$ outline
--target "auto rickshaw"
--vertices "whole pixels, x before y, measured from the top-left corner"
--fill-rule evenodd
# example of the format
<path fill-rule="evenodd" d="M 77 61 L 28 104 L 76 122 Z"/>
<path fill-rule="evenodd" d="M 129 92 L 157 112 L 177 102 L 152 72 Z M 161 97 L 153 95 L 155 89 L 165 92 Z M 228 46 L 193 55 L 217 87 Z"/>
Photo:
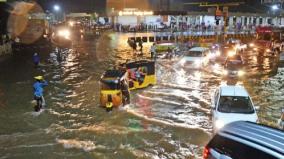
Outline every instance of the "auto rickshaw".
<path fill-rule="evenodd" d="M 130 103 L 130 94 L 127 79 L 127 72 L 124 70 L 107 70 L 102 76 L 100 81 L 101 87 L 101 95 L 100 100 L 101 106 L 106 107 L 108 111 L 109 110 L 110 110 L 114 107 L 118 107 L 122 105 L 125 105 Z"/>
<path fill-rule="evenodd" d="M 155 85 L 157 82 L 155 71 L 155 61 L 141 60 L 140 61 L 130 62 L 126 63 L 125 66 L 128 73 L 128 78 L 129 88 L 130 90 L 139 89 L 147 87 L 151 85 Z"/>

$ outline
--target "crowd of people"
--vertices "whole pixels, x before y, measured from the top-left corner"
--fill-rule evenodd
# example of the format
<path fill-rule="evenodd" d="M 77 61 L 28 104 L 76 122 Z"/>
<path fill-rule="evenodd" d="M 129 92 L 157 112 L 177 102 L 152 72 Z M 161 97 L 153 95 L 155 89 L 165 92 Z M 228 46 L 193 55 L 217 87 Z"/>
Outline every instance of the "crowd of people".
<path fill-rule="evenodd" d="M 172 23 L 168 25 L 164 23 L 156 24 L 147 24 L 143 23 L 134 25 L 126 25 L 120 24 L 118 23 L 113 25 L 113 27 L 114 31 L 121 32 L 145 32 L 152 31 L 156 32 L 163 31 L 169 31 L 173 32 L 180 31 L 194 31 L 209 32 L 216 31 L 221 29 L 225 26 L 221 25 L 217 26 L 216 24 L 212 24 L 210 23 L 206 24 L 203 22 L 200 24 L 196 24 L 180 23 L 177 25 L 176 23 Z M 236 23 L 233 25 L 229 26 L 228 30 L 232 31 L 239 32 L 243 31 L 252 32 L 256 29 L 257 26 L 252 24 L 248 25 L 243 25 L 240 23 Z"/>
<path fill-rule="evenodd" d="M 143 54 L 143 40 L 142 39 L 138 40 L 132 39 L 128 39 L 128 41 L 127 41 L 129 45 L 133 50 L 133 52 L 139 54 Z M 137 52 L 137 48 L 139 45 L 140 49 L 138 51 L 140 52 Z"/>

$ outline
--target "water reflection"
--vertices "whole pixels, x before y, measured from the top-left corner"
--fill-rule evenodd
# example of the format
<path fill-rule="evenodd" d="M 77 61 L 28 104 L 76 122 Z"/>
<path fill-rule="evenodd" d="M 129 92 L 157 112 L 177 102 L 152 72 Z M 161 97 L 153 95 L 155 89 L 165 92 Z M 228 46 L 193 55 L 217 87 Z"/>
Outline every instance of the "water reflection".
<path fill-rule="evenodd" d="M 0 155 L 9 158 L 37 158 L 40 151 L 47 158 L 140 158 L 189 158 L 193 155 L 197 157 L 201 155 L 203 146 L 208 142 L 212 129 L 210 106 L 213 93 L 220 85 L 227 84 L 227 81 L 221 78 L 223 66 L 219 64 L 213 64 L 201 70 L 191 70 L 173 66 L 177 61 L 157 61 L 157 70 L 158 84 L 152 87 L 131 92 L 131 104 L 107 114 L 104 109 L 99 107 L 99 80 L 103 71 L 117 62 L 138 58 L 133 53 L 126 41 L 128 34 L 114 33 L 106 33 L 95 41 L 79 41 L 74 43 L 74 48 L 66 52 L 66 58 L 59 66 L 51 64 L 44 67 L 46 71 L 45 76 L 51 82 L 47 90 L 46 98 L 48 102 L 48 110 L 36 117 L 31 115 L 30 92 L 31 77 L 35 70 L 31 70 L 31 66 L 26 63 L 27 59 L 21 60 L 9 60 L 6 65 L 1 63 L 0 101 L 1 109 L 0 120 L 6 122 L 0 122 L 0 146 Z M 272 69 L 275 73 L 273 57 L 263 58 L 255 52 L 249 52 L 244 56 L 247 63 L 246 71 L 249 76 L 242 81 L 238 81 L 237 84 L 244 85 L 251 95 L 255 104 L 261 106 L 259 116 L 262 123 L 273 124 L 280 115 L 280 108 L 284 103 L 283 92 L 283 82 L 284 68 L 279 68 L 276 76 L 271 75 Z M 148 57 L 148 50 L 152 43 L 144 43 L 144 54 Z M 11 72 L 18 72 L 17 68 L 26 73 L 22 76 L 11 74 Z M 16 94 L 21 94 L 16 102 L 14 99 Z M 7 66 L 16 66 L 21 64 L 21 68 L 17 67 L 3 67 Z M 39 151 L 32 151 L 35 147 Z"/>

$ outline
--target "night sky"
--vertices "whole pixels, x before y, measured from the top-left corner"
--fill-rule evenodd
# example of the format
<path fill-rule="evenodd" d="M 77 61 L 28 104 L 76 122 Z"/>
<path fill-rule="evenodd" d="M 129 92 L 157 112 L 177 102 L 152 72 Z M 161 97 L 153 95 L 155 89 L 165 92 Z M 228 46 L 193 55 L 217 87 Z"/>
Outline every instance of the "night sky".
<path fill-rule="evenodd" d="M 170 1 L 171 5 L 174 5 L 179 3 L 182 4 L 188 2 L 213 2 L 211 3 L 218 2 L 244 2 L 247 4 L 237 7 L 232 7 L 232 11 L 253 12 L 263 12 L 268 8 L 263 5 L 259 4 L 261 0 L 35 0 L 45 9 L 43 10 L 52 10 L 52 6 L 55 4 L 59 4 L 66 13 L 71 12 L 93 12 L 95 11 L 101 13 L 105 13 L 107 4 L 108 1 L 121 1 L 131 4 L 131 3 L 136 5 L 135 6 L 133 6 L 138 8 L 143 6 L 141 3 L 145 1 L 148 1 L 149 5 L 149 6 L 153 6 L 160 2 L 165 3 L 166 1 Z M 195 10 L 197 11 L 204 10 L 204 8 L 197 7 L 197 6 L 188 5 L 183 7 L 183 10 L 189 10 L 187 11 Z"/>
<path fill-rule="evenodd" d="M 106 6 L 106 0 L 37 0 L 38 3 L 46 10 L 52 10 L 52 6 L 55 4 L 57 4 L 61 6 L 66 13 L 71 12 L 93 12 L 95 11 L 101 13 L 105 12 Z"/>

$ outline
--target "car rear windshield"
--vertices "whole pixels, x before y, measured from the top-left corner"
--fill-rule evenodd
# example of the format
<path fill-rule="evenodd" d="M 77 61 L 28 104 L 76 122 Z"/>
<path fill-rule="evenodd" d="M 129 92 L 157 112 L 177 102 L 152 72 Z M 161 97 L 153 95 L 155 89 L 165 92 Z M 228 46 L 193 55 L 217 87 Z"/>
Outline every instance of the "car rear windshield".
<path fill-rule="evenodd" d="M 241 97 L 233 96 L 235 97 L 229 96 L 221 96 L 219 102 L 218 110 L 219 112 L 228 113 L 244 113 L 249 114 L 254 113 L 254 110 L 251 101 L 249 97 Z"/>
<path fill-rule="evenodd" d="M 241 62 L 239 61 L 228 61 L 226 67 L 228 69 L 239 69 L 243 66 L 240 65 Z"/>
<path fill-rule="evenodd" d="M 237 141 L 221 136 L 217 134 L 213 138 L 209 143 L 207 147 L 210 149 L 212 149 L 223 155 L 225 155 L 230 157 L 233 159 L 275 159 L 277 158 L 273 156 L 255 148 Z M 214 159 L 214 156 L 209 155 L 209 159 Z"/>
<path fill-rule="evenodd" d="M 186 55 L 186 56 L 197 57 L 202 57 L 202 52 L 198 51 L 189 51 Z"/>

